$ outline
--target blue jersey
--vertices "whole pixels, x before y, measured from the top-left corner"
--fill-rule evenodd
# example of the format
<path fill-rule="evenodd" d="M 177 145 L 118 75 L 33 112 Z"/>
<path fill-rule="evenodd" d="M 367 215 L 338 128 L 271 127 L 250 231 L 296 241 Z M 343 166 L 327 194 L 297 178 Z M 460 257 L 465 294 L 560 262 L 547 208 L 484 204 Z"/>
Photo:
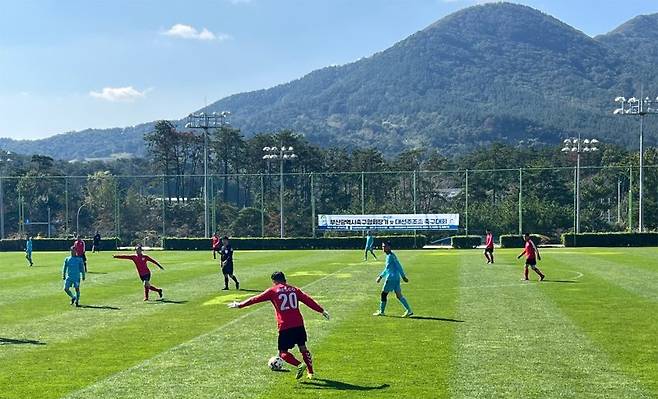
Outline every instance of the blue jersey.
<path fill-rule="evenodd" d="M 74 256 L 70 256 L 65 259 L 62 271 L 63 276 L 65 276 L 67 280 L 74 281 L 80 281 L 80 276 L 85 277 L 84 266 L 83 261 L 81 257 Z"/>
<path fill-rule="evenodd" d="M 367 249 L 372 249 L 374 242 L 374 237 L 370 235 L 369 234 L 366 238 L 366 242 L 365 247 Z"/>
<path fill-rule="evenodd" d="M 27 240 L 26 243 L 26 252 L 32 252 L 33 244 L 32 245 L 32 240 Z"/>
<path fill-rule="evenodd" d="M 383 271 L 380 273 L 380 277 L 389 281 L 398 281 L 402 278 L 406 277 L 402 266 L 398 260 L 396 255 L 392 252 L 386 255 L 385 267 Z"/>

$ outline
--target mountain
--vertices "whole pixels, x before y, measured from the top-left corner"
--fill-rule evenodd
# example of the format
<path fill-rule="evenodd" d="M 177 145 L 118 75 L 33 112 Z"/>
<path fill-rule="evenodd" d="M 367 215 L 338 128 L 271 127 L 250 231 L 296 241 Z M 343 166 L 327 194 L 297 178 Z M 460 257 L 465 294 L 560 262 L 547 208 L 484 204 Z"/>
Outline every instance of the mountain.
<path fill-rule="evenodd" d="M 207 112 L 228 110 L 232 112 L 231 122 L 247 135 L 286 128 L 302 133 L 313 143 L 325 146 L 374 147 L 394 153 L 408 147 L 436 147 L 447 153 L 460 153 L 496 141 L 519 143 L 551 144 L 578 133 L 625 145 L 634 143 L 635 135 L 618 133 L 636 128 L 631 119 L 612 118 L 613 98 L 618 95 L 634 95 L 644 85 L 646 91 L 658 94 L 658 81 L 653 78 L 653 66 L 658 60 L 658 15 L 639 16 L 607 34 L 593 38 L 544 13 L 526 6 L 508 3 L 493 3 L 470 7 L 450 15 L 383 51 L 349 64 L 317 70 L 299 79 L 268 89 L 229 96 L 202 109 Z M 71 149 L 69 142 L 85 143 L 96 157 L 142 147 L 141 136 L 151 125 L 145 124 L 131 128 L 71 133 L 33 142 L 0 141 L 0 146 L 10 149 L 21 148 L 61 157 L 66 155 L 59 148 Z M 657 143 L 658 133 L 653 122 L 648 130 L 648 144 Z M 641 39 L 642 47 L 627 45 Z M 80 149 L 73 157 L 85 157 Z M 86 143 L 91 136 L 96 142 Z"/>

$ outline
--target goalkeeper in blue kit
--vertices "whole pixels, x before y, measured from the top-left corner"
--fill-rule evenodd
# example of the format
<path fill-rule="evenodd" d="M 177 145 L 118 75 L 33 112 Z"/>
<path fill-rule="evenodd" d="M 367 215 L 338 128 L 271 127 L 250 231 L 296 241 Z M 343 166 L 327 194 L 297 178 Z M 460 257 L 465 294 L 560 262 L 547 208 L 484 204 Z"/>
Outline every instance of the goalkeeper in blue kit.
<path fill-rule="evenodd" d="M 75 304 L 79 308 L 80 290 L 80 279 L 85 280 L 84 264 L 82 258 L 77 256 L 74 248 L 72 246 L 70 254 L 65 260 L 62 271 L 63 279 L 65 281 L 64 286 L 64 290 L 71 300 L 71 305 Z M 72 286 L 75 290 L 76 294 L 74 296 L 70 289 Z"/>
<path fill-rule="evenodd" d="M 413 315 L 413 313 L 406 299 L 402 294 L 401 287 L 401 280 L 405 282 L 409 281 L 405 274 L 401 264 L 391 249 L 391 241 L 386 241 L 381 245 L 386 255 L 385 267 L 376 280 L 378 284 L 383 278 L 385 282 L 381 294 L 381 300 L 379 310 L 372 315 L 378 316 L 384 316 L 387 302 L 387 297 L 389 292 L 395 292 L 396 296 L 405 309 L 404 317 L 409 317 Z"/>
<path fill-rule="evenodd" d="M 373 250 L 374 241 L 374 237 L 370 231 L 367 232 L 365 248 L 364 261 L 367 261 L 369 251 L 371 253 L 375 260 L 377 260 L 377 258 Z"/>

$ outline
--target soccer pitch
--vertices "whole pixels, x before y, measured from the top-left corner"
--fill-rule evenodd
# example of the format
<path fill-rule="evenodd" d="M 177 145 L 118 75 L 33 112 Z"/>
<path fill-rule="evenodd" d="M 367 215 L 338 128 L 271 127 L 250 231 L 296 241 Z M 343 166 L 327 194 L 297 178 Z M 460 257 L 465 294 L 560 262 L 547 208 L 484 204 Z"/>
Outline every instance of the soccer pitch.
<path fill-rule="evenodd" d="M 520 250 L 496 250 L 496 264 L 487 267 L 480 251 L 430 250 L 396 251 L 411 282 L 402 286 L 416 316 L 410 319 L 399 318 L 404 309 L 391 294 L 386 317 L 370 316 L 378 307 L 380 285 L 373 282 L 383 266 L 383 261 L 362 262 L 362 251 L 248 251 L 235 253 L 235 272 L 244 291 L 220 291 L 223 282 L 210 252 L 150 252 L 167 270 L 152 269 L 152 284 L 164 288 L 166 301 L 142 302 L 143 291 L 132 262 L 111 259 L 111 253 L 88 254 L 90 272 L 82 286 L 81 308 L 72 307 L 62 289 L 61 266 L 65 253 L 34 253 L 35 268 L 28 268 L 22 253 L 0 253 L 0 398 L 323 398 L 327 397 L 404 398 L 658 398 L 658 260 L 655 249 L 543 249 L 540 265 L 548 280 L 540 283 L 531 271 L 531 282 L 522 282 L 522 261 L 515 259 Z M 296 381 L 293 372 L 271 372 L 266 361 L 276 353 L 276 325 L 270 303 L 237 310 L 225 306 L 233 300 L 242 300 L 268 287 L 271 271 L 284 270 L 290 283 L 303 289 L 331 312 L 331 322 L 305 307 L 304 312 L 317 379 Z"/>

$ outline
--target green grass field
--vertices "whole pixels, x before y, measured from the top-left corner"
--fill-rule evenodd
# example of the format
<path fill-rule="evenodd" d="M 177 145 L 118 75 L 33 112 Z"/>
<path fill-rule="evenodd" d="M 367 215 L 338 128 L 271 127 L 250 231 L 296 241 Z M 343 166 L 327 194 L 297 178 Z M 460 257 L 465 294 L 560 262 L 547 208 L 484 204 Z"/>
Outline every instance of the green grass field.
<path fill-rule="evenodd" d="M 361 262 L 361 251 L 268 251 L 236 252 L 236 272 L 245 291 L 220 291 L 222 284 L 210 252 L 152 252 L 167 270 L 153 270 L 153 283 L 164 288 L 167 301 L 142 302 L 142 289 L 131 261 L 112 260 L 109 253 L 89 255 L 90 272 L 82 290 L 82 308 L 72 308 L 62 290 L 60 267 L 64 253 L 34 253 L 35 268 L 27 268 L 21 253 L 0 253 L 0 398 L 323 398 L 327 397 L 406 398 L 653 398 L 658 396 L 658 263 L 655 249 L 545 249 L 540 266 L 547 275 L 546 282 L 521 282 L 522 267 L 515 250 L 496 250 L 497 264 L 485 266 L 480 251 L 425 250 L 397 252 L 411 281 L 402 287 L 417 316 L 411 319 L 397 318 L 404 310 L 392 296 L 385 319 L 371 316 L 378 304 L 379 286 L 374 281 L 384 262 Z M 307 308 L 304 313 L 318 379 L 296 383 L 291 372 L 271 372 L 266 360 L 277 352 L 274 315 L 269 303 L 239 310 L 228 309 L 225 304 L 269 287 L 269 274 L 277 268 L 285 271 L 290 283 L 301 287 L 326 307 L 333 317 L 329 322 Z"/>

